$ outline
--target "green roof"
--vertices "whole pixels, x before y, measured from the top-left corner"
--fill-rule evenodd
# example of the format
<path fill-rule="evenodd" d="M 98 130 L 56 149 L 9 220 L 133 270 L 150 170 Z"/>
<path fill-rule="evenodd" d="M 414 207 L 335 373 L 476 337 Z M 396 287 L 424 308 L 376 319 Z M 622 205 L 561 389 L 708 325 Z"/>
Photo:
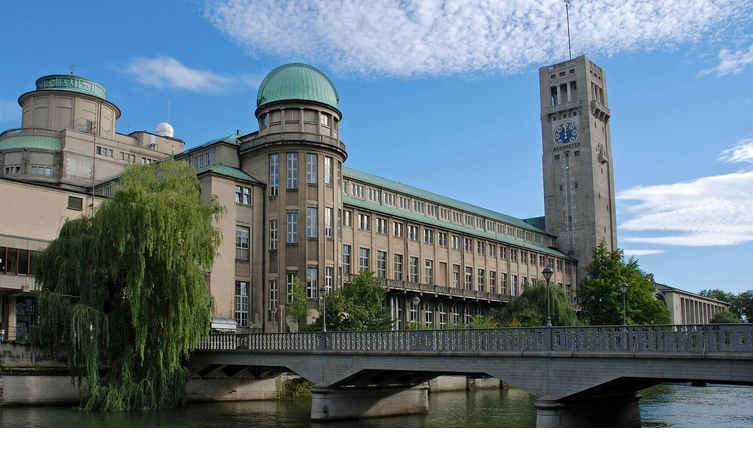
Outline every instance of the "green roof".
<path fill-rule="evenodd" d="M 343 167 L 343 175 L 361 182 L 385 188 L 389 190 L 419 198 L 442 205 L 509 224 L 531 231 L 552 236 L 541 229 L 523 220 L 484 208 L 473 205 L 411 186 L 349 168 Z"/>
<path fill-rule="evenodd" d="M 217 143 L 226 143 L 230 145 L 239 146 L 241 142 L 240 142 L 239 138 L 244 134 L 240 130 L 236 133 L 227 136 L 214 139 L 186 150 L 181 154 L 187 154 L 197 150 L 202 149 L 208 147 Z"/>
<path fill-rule="evenodd" d="M 24 135 L 20 136 L 14 136 L 3 139 L 0 143 L 0 150 L 27 148 L 34 148 L 58 151 L 62 149 L 61 139 L 56 137 L 28 135 Z"/>
<path fill-rule="evenodd" d="M 265 184 L 240 169 L 218 163 L 197 170 L 197 175 L 208 172 L 236 179 L 242 181 L 257 184 Z"/>
<path fill-rule="evenodd" d="M 36 82 L 36 90 L 62 90 L 82 93 L 94 96 L 102 99 L 106 99 L 106 89 L 100 84 L 85 78 L 73 75 L 49 75 L 38 78 Z"/>
<path fill-rule="evenodd" d="M 326 75 L 314 67 L 301 63 L 285 64 L 275 69 L 266 76 L 259 87 L 257 98 L 257 107 L 274 102 L 288 100 L 300 100 L 311 101 L 325 104 L 337 109 L 339 101 L 339 96 L 334 85 Z"/>
<path fill-rule="evenodd" d="M 476 229 L 462 226 L 451 222 L 442 221 L 438 219 L 398 208 L 388 207 L 375 203 L 351 197 L 348 195 L 343 195 L 343 201 L 344 205 L 350 205 L 361 209 L 368 210 L 392 216 L 396 216 L 416 222 L 430 225 L 439 228 L 443 228 L 468 235 L 472 235 L 492 241 L 501 242 L 511 245 L 553 255 L 560 257 L 568 257 L 558 250 L 539 245 Z"/>

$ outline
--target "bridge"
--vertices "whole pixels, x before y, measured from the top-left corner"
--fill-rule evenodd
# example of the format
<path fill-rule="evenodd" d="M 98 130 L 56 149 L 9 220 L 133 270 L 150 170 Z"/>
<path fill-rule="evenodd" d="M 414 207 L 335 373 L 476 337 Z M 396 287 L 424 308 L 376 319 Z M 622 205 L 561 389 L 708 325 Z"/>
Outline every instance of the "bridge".
<path fill-rule="evenodd" d="M 704 325 L 612 326 L 426 330 L 268 334 L 216 334 L 201 342 L 187 364 L 194 378 L 226 378 L 233 379 L 268 377 L 284 372 L 293 372 L 313 383 L 311 420 L 331 420 L 428 412 L 427 381 L 442 375 L 488 375 L 536 396 L 537 427 L 601 426 L 640 426 L 639 390 L 665 382 L 700 382 L 753 385 L 753 324 L 735 325 Z"/>

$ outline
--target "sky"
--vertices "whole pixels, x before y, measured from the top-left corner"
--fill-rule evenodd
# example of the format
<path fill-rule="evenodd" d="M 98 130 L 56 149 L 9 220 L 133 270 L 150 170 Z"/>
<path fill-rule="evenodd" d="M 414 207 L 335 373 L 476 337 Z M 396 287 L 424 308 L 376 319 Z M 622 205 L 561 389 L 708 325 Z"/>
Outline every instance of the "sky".
<path fill-rule="evenodd" d="M 78 0 L 74 9 L 55 2 L 3 2 L 0 12 L 6 19 L 0 39 L 0 130 L 20 126 L 19 95 L 34 89 L 34 80 L 43 75 L 68 72 L 74 62 L 77 74 L 104 84 L 109 99 L 123 111 L 116 131 L 154 130 L 159 122 L 169 119 L 186 148 L 241 130 L 247 133 L 257 130 L 254 114 L 257 87 L 268 71 L 288 62 L 307 62 L 326 72 L 338 89 L 343 117 L 340 134 L 349 151 L 348 166 L 522 218 L 543 215 L 542 151 L 537 68 L 567 59 L 567 34 L 564 4 L 559 0 L 503 0 L 445 2 L 426 0 L 180 0 L 111 2 Z M 606 71 L 617 199 L 618 244 L 660 282 L 691 291 L 712 287 L 737 292 L 753 288 L 753 123 L 750 112 L 753 107 L 753 0 L 572 0 L 570 15 L 573 55 L 586 54 Z"/>

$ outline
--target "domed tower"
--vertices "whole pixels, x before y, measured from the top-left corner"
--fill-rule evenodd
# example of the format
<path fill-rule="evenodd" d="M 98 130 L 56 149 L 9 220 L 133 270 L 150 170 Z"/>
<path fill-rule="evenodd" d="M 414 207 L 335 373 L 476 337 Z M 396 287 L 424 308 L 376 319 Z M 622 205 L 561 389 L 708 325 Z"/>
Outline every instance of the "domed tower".
<path fill-rule="evenodd" d="M 260 252 L 254 252 L 263 263 L 264 283 L 259 292 L 264 300 L 265 330 L 279 329 L 280 319 L 286 317 L 285 300 L 290 296 L 293 279 L 297 276 L 305 285 L 310 304 L 309 323 L 315 318 L 320 287 L 332 289 L 342 285 L 342 256 L 341 233 L 342 203 L 342 166 L 347 157 L 345 146 L 340 139 L 339 126 L 342 115 L 338 108 L 339 97 L 335 86 L 324 73 L 306 64 L 295 63 L 281 66 L 269 73 L 259 87 L 255 114 L 259 127 L 258 132 L 243 138 L 239 152 L 242 170 L 267 184 L 263 216 L 264 242 Z M 296 330 L 296 324 L 288 323 L 282 328 Z"/>

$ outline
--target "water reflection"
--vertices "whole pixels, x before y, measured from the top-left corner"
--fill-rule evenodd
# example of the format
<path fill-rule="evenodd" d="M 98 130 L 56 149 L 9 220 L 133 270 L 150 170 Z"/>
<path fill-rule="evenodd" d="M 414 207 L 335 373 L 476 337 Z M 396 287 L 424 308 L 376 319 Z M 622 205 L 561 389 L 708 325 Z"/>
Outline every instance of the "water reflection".
<path fill-rule="evenodd" d="M 535 398 L 516 388 L 507 388 L 503 390 L 487 390 L 472 392 L 449 392 L 432 394 L 429 398 L 430 411 L 428 415 L 405 416 L 319 424 L 310 422 L 310 400 L 292 400 L 222 403 L 194 403 L 181 410 L 151 412 L 109 413 L 81 411 L 70 407 L 0 407 L 0 426 L 5 427 L 312 427 L 535 427 L 536 418 L 534 405 Z M 753 388 L 747 387 L 709 385 L 705 387 L 694 387 L 687 385 L 659 385 L 642 392 L 641 409 L 644 427 L 753 427 Z"/>

